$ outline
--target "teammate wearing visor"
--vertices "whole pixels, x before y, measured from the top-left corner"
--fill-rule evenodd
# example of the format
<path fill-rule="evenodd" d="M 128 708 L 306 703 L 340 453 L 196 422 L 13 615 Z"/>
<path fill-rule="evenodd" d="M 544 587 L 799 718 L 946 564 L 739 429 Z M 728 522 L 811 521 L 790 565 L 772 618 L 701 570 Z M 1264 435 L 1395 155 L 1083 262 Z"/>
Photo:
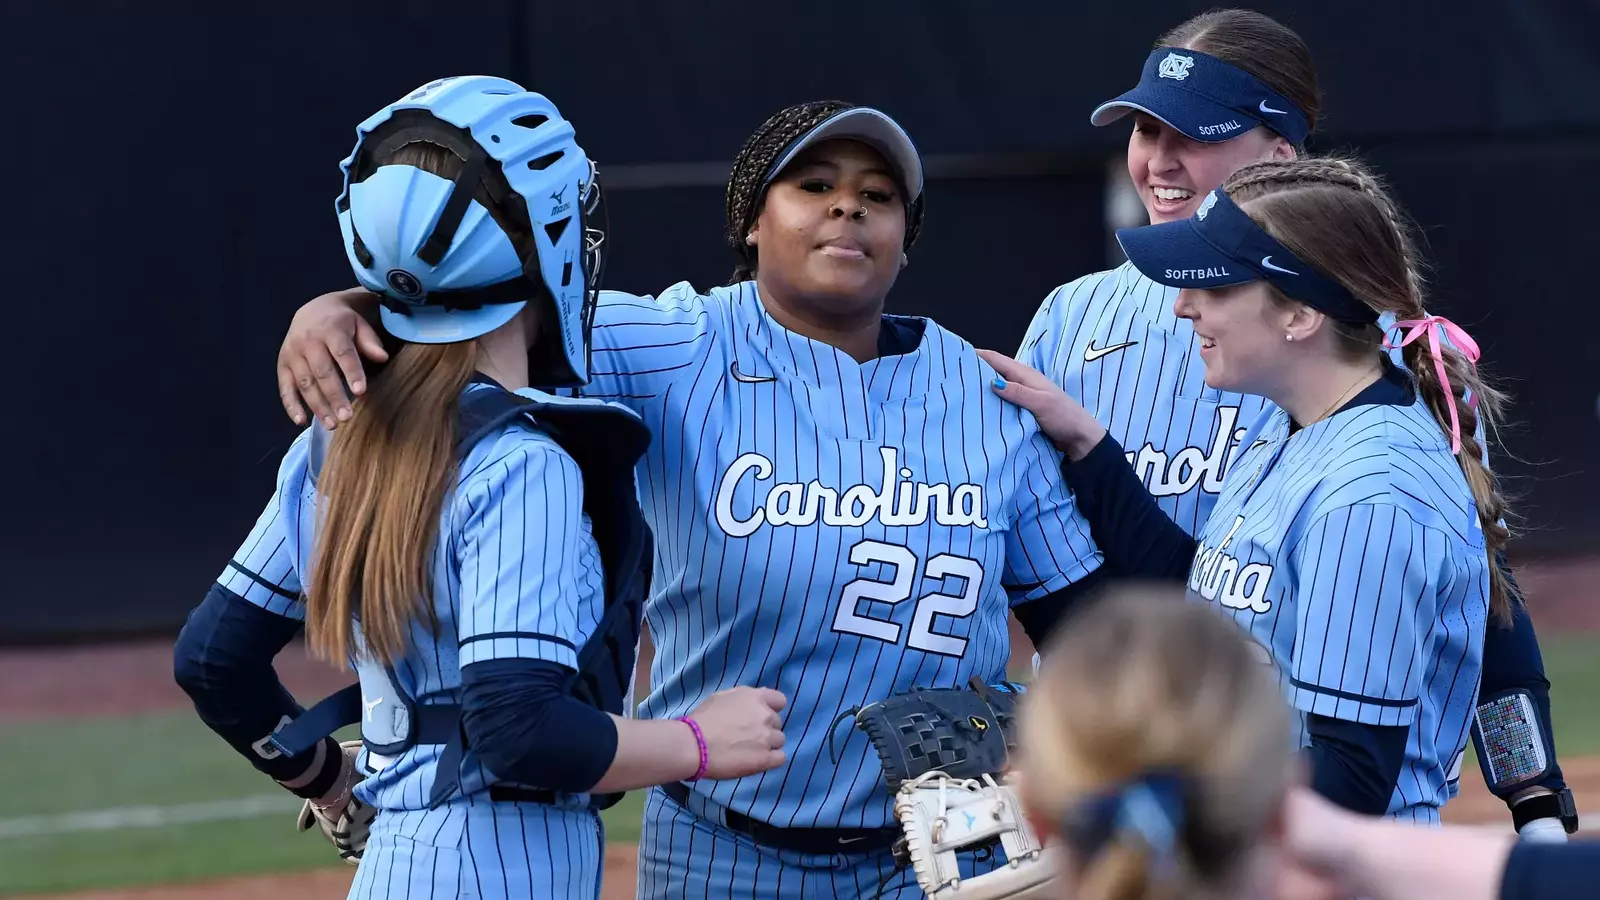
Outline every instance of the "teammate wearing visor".
<path fill-rule="evenodd" d="M 1194 326 L 1174 310 L 1178 291 L 1128 264 L 1083 277 L 1052 292 L 1031 323 L 1017 356 L 1080 401 L 1123 447 L 1147 491 L 1167 516 L 1192 535 L 1205 527 L 1224 480 L 1250 441 L 1250 427 L 1273 405 L 1265 398 L 1209 385 Z M 1297 34 L 1270 18 L 1247 10 L 1220 10 L 1199 15 L 1162 36 L 1147 58 L 1137 86 L 1093 110 L 1092 123 L 1103 126 L 1132 120 L 1127 153 L 1128 174 L 1153 224 L 1189 219 L 1231 173 L 1256 162 L 1295 159 L 1319 118 L 1320 94 L 1310 53 Z M 1512 807 L 1513 819 L 1524 836 L 1560 839 L 1577 826 L 1571 797 L 1555 759 L 1549 720 L 1549 690 L 1531 621 L 1507 569 L 1509 622 L 1493 617 L 1485 635 L 1482 712 L 1487 734 L 1474 733 L 1486 781 Z M 1388 808 L 1387 794 L 1338 791 L 1334 799 L 1351 808 L 1375 814 Z M 1488 541 L 1502 570 L 1505 531 L 1497 513 L 1484 520 Z M 1390 772 L 1398 763 L 1393 753 L 1372 764 L 1351 762 L 1356 771 Z M 1109 571 L 1126 573 L 1135 563 L 1117 558 L 1118 547 L 1103 545 Z M 1487 461 L 1482 425 L 1462 440 Z M 1260 273 L 1271 274 L 1275 259 L 1254 262 Z M 1313 716 L 1314 729 L 1343 727 Z M 1395 349 L 1391 361 L 1405 368 L 1407 360 Z M 1379 773 L 1365 780 L 1394 783 Z M 1382 325 L 1393 324 L 1393 314 L 1383 312 Z M 1351 744 L 1330 735 L 1335 747 Z"/>
<path fill-rule="evenodd" d="M 1132 265 L 1155 282 L 1180 289 L 1174 313 L 1193 325 L 1210 388 L 1266 397 L 1275 404 L 1225 477 L 1215 508 L 1194 537 L 1162 514 L 1125 459 L 1121 445 L 1063 392 L 1032 371 L 1006 362 L 1025 387 L 1003 386 L 1004 394 L 1032 410 L 1071 460 L 1067 473 L 1098 538 L 1136 574 L 1186 578 L 1190 595 L 1214 603 L 1248 630 L 1277 668 L 1290 703 L 1300 714 L 1301 734 L 1318 792 L 1413 822 L 1436 824 L 1467 742 L 1482 667 L 1483 637 L 1489 614 L 1509 615 L 1510 587 L 1493 561 L 1484 526 L 1504 513 L 1505 505 L 1471 438 L 1479 416 L 1498 412 L 1474 370 L 1478 349 L 1459 327 L 1424 312 L 1412 247 L 1393 205 L 1372 176 L 1353 163 L 1316 158 L 1246 166 L 1204 199 L 1191 219 L 1117 232 Z M 1409 372 L 1393 364 L 1387 351 L 1401 347 Z M 1398 318 L 1388 331 L 1377 324 L 1383 312 Z"/>

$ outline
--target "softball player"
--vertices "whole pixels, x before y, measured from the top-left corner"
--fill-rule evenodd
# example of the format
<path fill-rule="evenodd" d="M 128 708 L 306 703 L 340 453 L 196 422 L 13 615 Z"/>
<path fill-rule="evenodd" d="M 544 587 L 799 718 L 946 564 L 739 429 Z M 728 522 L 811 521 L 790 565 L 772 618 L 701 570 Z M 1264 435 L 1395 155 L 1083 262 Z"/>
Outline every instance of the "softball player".
<path fill-rule="evenodd" d="M 382 323 L 399 345 L 362 402 L 361 413 L 332 439 L 309 430 L 295 441 L 280 467 L 276 495 L 178 639 L 175 672 L 205 722 L 256 766 L 302 797 L 347 857 L 362 856 L 351 897 L 598 897 L 603 839 L 598 811 L 616 792 L 671 780 L 747 776 L 781 763 L 780 694 L 752 688 L 705 695 L 676 722 L 622 719 L 648 576 L 649 542 L 638 507 L 633 467 L 651 436 L 636 414 L 612 403 L 556 398 L 527 386 L 585 382 L 601 233 L 590 226 L 599 187 L 571 126 L 548 100 L 499 78 L 467 77 L 433 81 L 362 122 L 336 209 L 357 279 L 382 296 Z M 315 652 L 355 668 L 360 684 L 304 712 L 274 678 L 270 661 L 303 624 Z M 364 749 L 353 759 L 326 735 L 359 719 Z M 364 850 L 359 835 L 377 809 Z"/>
<path fill-rule="evenodd" d="M 1208 385 L 1192 324 L 1173 312 L 1178 290 L 1150 280 L 1129 263 L 1084 277 L 1054 290 L 1034 316 L 1017 358 L 1045 374 L 1083 404 L 1118 441 L 1159 508 L 1191 534 L 1198 534 L 1216 504 L 1223 478 L 1248 442 L 1249 426 L 1273 405 L 1264 398 Z M 1252 162 L 1294 159 L 1321 112 L 1318 79 L 1308 50 L 1296 33 L 1264 15 L 1246 10 L 1220 10 L 1194 17 L 1158 39 L 1137 86 L 1093 111 L 1092 122 L 1104 126 L 1133 117 L 1127 155 L 1128 173 L 1153 223 L 1185 220 L 1229 174 Z M 1531 767 L 1491 764 L 1505 735 L 1492 738 L 1479 755 L 1488 782 L 1512 807 L 1514 822 L 1525 835 L 1559 838 L 1576 826 L 1571 797 L 1556 762 L 1550 725 L 1548 689 L 1531 620 L 1520 602 L 1512 604 L 1510 627 L 1495 623 L 1486 635 L 1482 697 L 1488 717 L 1499 720 L 1510 706 L 1532 737 L 1514 743 L 1520 749 L 1536 743 L 1539 762 Z M 1108 571 L 1138 569 L 1136 561 L 1118 559 L 1118 547 L 1105 544 Z M 1482 426 L 1466 439 L 1475 452 L 1483 453 Z M 1506 536 L 1496 517 L 1489 532 L 1497 544 Z M 1393 361 L 1406 364 L 1397 350 Z"/>
<path fill-rule="evenodd" d="M 1011 606 L 1034 633 L 1091 584 L 1101 560 L 1060 481 L 1059 458 L 1032 420 L 988 392 L 989 370 L 969 344 L 926 319 L 883 315 L 883 304 L 919 228 L 923 175 L 916 149 L 900 126 L 877 110 L 826 101 L 786 108 L 758 128 L 738 155 L 727 193 L 728 238 L 740 265 L 730 285 L 703 293 L 681 283 L 653 298 L 604 293 L 595 319 L 595 367 L 586 394 L 635 408 L 657 436 L 637 468 L 644 514 L 657 540 L 654 588 L 645 610 L 657 651 L 643 713 L 653 719 L 677 717 L 717 690 L 738 684 L 773 686 L 787 695 L 788 763 L 763 775 L 717 783 L 677 784 L 651 793 L 640 847 L 640 894 L 647 897 L 761 897 L 921 895 L 908 871 L 897 877 L 891 846 L 900 834 L 876 756 L 843 725 L 829 747 L 841 713 L 915 686 L 950 687 L 1003 680 L 1010 651 L 1007 626 Z M 299 316 L 284 349 L 291 375 L 284 384 L 286 409 L 299 411 L 298 392 L 318 393 L 312 371 L 346 362 L 353 389 L 361 378 L 351 335 L 363 329 L 350 307 L 365 302 L 358 293 L 321 297 Z M 331 385 L 308 401 L 326 418 L 344 387 Z M 994 865 L 967 855 L 965 867 Z"/>
<path fill-rule="evenodd" d="M 1097 441 L 1087 454 L 1080 449 L 1098 431 L 1060 388 L 1002 358 L 1003 374 L 1032 382 L 1034 390 L 1014 391 L 1072 458 L 1073 481 L 1106 546 L 1149 546 L 1142 574 L 1186 571 L 1189 591 L 1235 616 L 1278 665 L 1291 704 L 1301 713 L 1302 733 L 1318 791 L 1350 807 L 1436 824 L 1466 742 L 1477 694 L 1488 609 L 1507 607 L 1509 586 L 1490 560 L 1495 548 L 1482 523 L 1499 520 L 1505 505 L 1471 438 L 1480 412 L 1491 414 L 1498 398 L 1485 392 L 1473 368 L 1477 346 L 1449 321 L 1424 314 L 1414 254 L 1394 205 L 1367 172 L 1341 160 L 1309 159 L 1248 165 L 1205 199 L 1192 219 L 1117 232 L 1131 263 L 1145 276 L 1180 290 L 1174 313 L 1192 324 L 1210 387 L 1268 397 L 1275 404 L 1225 477 L 1216 507 L 1193 538 L 1159 511 L 1112 438 Z M 1386 311 L 1402 338 L 1391 345 L 1377 321 Z M 1410 375 L 1389 361 L 1390 346 L 1401 346 Z M 1441 345 L 1436 330 L 1449 334 L 1455 346 Z"/>
<path fill-rule="evenodd" d="M 1182 589 L 1162 587 L 1116 587 L 1094 602 L 1051 642 L 1039 676 L 1032 684 L 1021 720 L 1020 764 L 1023 799 L 1038 834 L 1056 835 L 1065 858 L 1058 896 L 1077 898 L 1247 898 L 1268 896 L 1259 882 L 1276 847 L 1275 825 L 1297 772 L 1285 735 L 1291 719 L 1276 682 L 1239 629 L 1204 605 L 1181 603 Z"/>

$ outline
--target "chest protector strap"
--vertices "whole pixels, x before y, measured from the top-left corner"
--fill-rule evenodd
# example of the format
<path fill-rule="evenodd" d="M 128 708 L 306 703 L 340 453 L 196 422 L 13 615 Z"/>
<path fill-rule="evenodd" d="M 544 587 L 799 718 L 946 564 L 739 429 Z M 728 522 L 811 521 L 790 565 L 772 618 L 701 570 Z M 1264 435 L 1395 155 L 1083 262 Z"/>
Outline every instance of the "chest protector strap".
<path fill-rule="evenodd" d="M 456 458 L 463 461 L 476 444 L 514 425 L 542 432 L 561 446 L 578 464 L 584 479 L 584 510 L 589 516 L 605 574 L 605 607 L 594 633 L 577 652 L 578 666 L 566 685 L 571 696 L 607 712 L 622 715 L 633 673 L 652 556 L 651 538 L 639 508 L 633 467 L 651 440 L 647 428 L 629 411 L 595 401 L 555 398 L 534 400 L 496 388 L 472 390 L 462 398 Z M 443 744 L 429 801 L 430 808 L 444 802 L 459 785 L 461 763 L 467 747 L 461 724 L 461 708 L 455 703 L 419 704 L 403 690 L 391 670 L 375 664 L 357 665 L 358 683 L 325 698 L 275 734 L 271 744 L 284 753 L 300 754 L 340 728 L 361 722 L 363 742 L 374 753 L 394 757 L 419 744 Z M 621 794 L 592 797 L 592 804 L 604 809 L 621 798 Z M 326 435 L 312 434 L 313 449 L 326 446 Z M 320 469 L 322 453 L 313 452 L 313 469 Z"/>

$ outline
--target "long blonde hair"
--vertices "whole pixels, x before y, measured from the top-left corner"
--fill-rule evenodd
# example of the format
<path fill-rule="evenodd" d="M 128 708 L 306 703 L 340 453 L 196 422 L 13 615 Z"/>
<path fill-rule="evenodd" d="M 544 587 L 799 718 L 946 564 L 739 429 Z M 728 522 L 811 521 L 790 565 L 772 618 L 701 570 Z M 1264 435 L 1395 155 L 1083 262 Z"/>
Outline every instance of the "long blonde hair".
<path fill-rule="evenodd" d="M 1293 773 L 1291 717 L 1270 664 L 1238 626 L 1205 604 L 1187 602 L 1178 588 L 1121 585 L 1072 622 L 1047 649 L 1041 674 L 1026 696 L 1021 725 L 1022 788 L 1025 805 L 1064 839 L 1074 900 L 1176 900 L 1180 898 L 1238 896 L 1252 853 L 1282 802 Z M 1128 804 L 1138 791 L 1167 792 L 1162 817 L 1172 829 L 1169 841 L 1128 825 Z"/>
<path fill-rule="evenodd" d="M 391 665 L 409 649 L 411 624 L 420 620 L 437 629 L 432 592 L 432 564 L 443 506 L 456 481 L 459 400 L 476 369 L 480 340 L 440 344 L 404 344 L 369 381 L 369 390 L 353 404 L 354 417 L 335 430 L 318 483 L 319 530 L 306 591 L 306 628 L 309 647 L 317 656 L 343 665 L 356 653 L 355 622 L 358 618 L 366 655 Z M 381 164 L 410 165 L 453 181 L 463 162 L 443 146 L 415 141 L 398 149 Z M 523 252 L 527 225 L 517 229 L 507 212 L 490 203 L 489 211 Z"/>

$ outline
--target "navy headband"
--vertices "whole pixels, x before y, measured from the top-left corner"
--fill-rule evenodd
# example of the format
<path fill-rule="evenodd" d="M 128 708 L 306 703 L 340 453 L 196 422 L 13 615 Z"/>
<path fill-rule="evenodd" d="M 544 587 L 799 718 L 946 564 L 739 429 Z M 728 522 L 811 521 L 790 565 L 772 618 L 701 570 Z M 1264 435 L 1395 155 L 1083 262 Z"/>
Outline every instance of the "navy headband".
<path fill-rule="evenodd" d="M 1376 323 L 1379 314 L 1348 291 L 1343 285 L 1294 255 L 1239 208 L 1221 187 L 1207 196 L 1191 219 L 1116 231 L 1118 242 L 1135 267 L 1154 282 L 1172 287 L 1209 289 L 1266 280 L 1286 295 L 1343 322 L 1362 325 Z"/>
<path fill-rule="evenodd" d="M 1156 869 L 1170 871 L 1178 851 L 1178 845 L 1185 823 L 1184 793 L 1187 781 L 1181 774 L 1169 771 L 1152 771 L 1083 801 L 1062 817 L 1060 830 L 1069 845 L 1084 859 L 1092 859 L 1112 840 L 1123 834 L 1134 835 L 1147 846 Z"/>
<path fill-rule="evenodd" d="M 1152 115 L 1195 141 L 1217 143 L 1231 139 L 1259 125 L 1264 125 L 1298 147 L 1310 132 L 1310 124 L 1304 111 L 1245 70 L 1204 53 L 1182 48 L 1162 47 L 1148 56 L 1138 86 L 1093 110 L 1091 124 L 1102 127 L 1136 110 Z"/>

